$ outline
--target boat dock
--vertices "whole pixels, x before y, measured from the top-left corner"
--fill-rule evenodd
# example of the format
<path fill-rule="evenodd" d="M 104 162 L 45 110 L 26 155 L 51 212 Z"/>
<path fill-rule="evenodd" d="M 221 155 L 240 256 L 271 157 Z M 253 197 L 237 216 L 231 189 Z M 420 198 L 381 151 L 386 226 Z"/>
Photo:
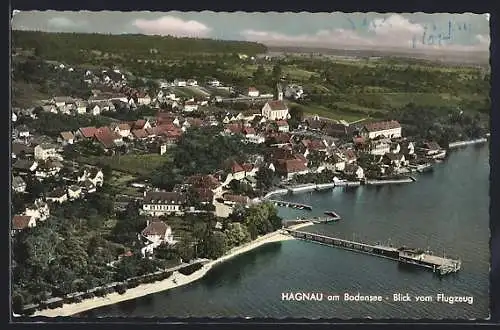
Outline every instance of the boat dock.
<path fill-rule="evenodd" d="M 417 181 L 415 177 L 410 176 L 408 177 L 403 179 L 399 179 L 379 180 L 366 180 L 365 183 L 367 185 L 375 185 L 394 184 L 411 183 Z"/>
<path fill-rule="evenodd" d="M 445 275 L 451 273 L 458 272 L 461 267 L 461 261 L 458 259 L 452 259 L 433 255 L 428 251 L 407 248 L 403 247 L 399 248 L 377 244 L 373 245 L 348 240 L 295 230 L 285 229 L 285 232 L 294 237 L 300 239 L 347 250 L 371 255 L 397 261 L 402 264 L 406 264 L 413 265 L 430 269 L 435 273 L 441 275 Z"/>
<path fill-rule="evenodd" d="M 312 206 L 305 204 L 296 203 L 284 201 L 277 200 L 273 200 L 269 199 L 268 201 L 273 203 L 274 205 L 284 207 L 288 207 L 298 209 L 306 210 L 310 211 L 312 210 Z"/>

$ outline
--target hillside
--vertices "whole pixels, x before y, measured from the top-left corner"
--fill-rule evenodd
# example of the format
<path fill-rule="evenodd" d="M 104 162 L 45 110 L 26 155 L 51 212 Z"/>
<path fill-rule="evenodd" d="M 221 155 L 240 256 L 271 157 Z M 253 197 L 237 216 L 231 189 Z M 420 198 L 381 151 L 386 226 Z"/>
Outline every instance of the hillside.
<path fill-rule="evenodd" d="M 12 49 L 16 51 L 23 50 L 28 50 L 45 59 L 67 61 L 75 64 L 84 62 L 90 57 L 99 57 L 103 59 L 124 58 L 147 58 L 151 60 L 163 58 L 167 55 L 171 57 L 184 57 L 189 55 L 210 54 L 223 54 L 243 53 L 249 55 L 253 55 L 267 52 L 266 46 L 257 43 L 240 41 L 228 41 L 207 39 L 179 38 L 168 36 L 123 35 L 85 34 L 81 33 L 50 33 L 34 31 L 12 31 Z"/>

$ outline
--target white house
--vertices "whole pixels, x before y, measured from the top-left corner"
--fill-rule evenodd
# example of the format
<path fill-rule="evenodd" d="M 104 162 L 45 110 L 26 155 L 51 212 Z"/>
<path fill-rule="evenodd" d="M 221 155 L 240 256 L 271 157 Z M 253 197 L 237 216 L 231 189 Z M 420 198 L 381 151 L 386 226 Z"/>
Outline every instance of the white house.
<path fill-rule="evenodd" d="M 186 80 L 182 79 L 175 79 L 174 81 L 174 85 L 178 87 L 186 87 L 187 85 L 187 84 Z"/>
<path fill-rule="evenodd" d="M 369 139 L 373 139 L 382 136 L 388 138 L 400 138 L 402 135 L 402 128 L 399 122 L 393 120 L 391 121 L 375 122 L 366 124 L 362 127 L 360 131 L 360 135 L 364 137 Z"/>
<path fill-rule="evenodd" d="M 25 181 L 20 177 L 18 176 L 14 176 L 16 177 L 13 177 L 11 185 L 13 190 L 18 193 L 26 192 L 25 191 L 27 186 Z"/>
<path fill-rule="evenodd" d="M 95 116 L 100 115 L 101 111 L 101 110 L 100 106 L 96 104 L 96 105 L 90 107 L 90 109 L 89 113 Z"/>
<path fill-rule="evenodd" d="M 126 123 L 121 123 L 117 125 L 116 126 L 113 131 L 118 134 L 122 137 L 127 137 L 130 135 L 131 131 L 130 125 Z"/>
<path fill-rule="evenodd" d="M 64 132 L 61 132 L 60 135 L 59 139 L 58 137 L 58 142 L 62 143 L 63 146 L 65 146 L 69 144 L 73 144 L 74 142 L 74 135 L 72 132 L 68 131 Z"/>
<path fill-rule="evenodd" d="M 23 125 L 22 125 L 18 127 L 17 126 L 17 130 L 20 138 L 24 137 L 25 138 L 29 137 L 30 136 L 30 132 L 27 126 Z"/>
<path fill-rule="evenodd" d="M 150 96 L 147 94 L 139 94 L 138 97 L 138 104 L 141 105 L 149 105 L 151 102 L 152 101 Z"/>
<path fill-rule="evenodd" d="M 60 156 L 57 152 L 57 147 L 54 145 L 50 143 L 44 143 L 37 145 L 34 149 L 34 156 L 36 160 L 46 160 L 50 158 L 55 158 L 59 160 Z"/>
<path fill-rule="evenodd" d="M 208 84 L 209 86 L 214 87 L 219 87 L 221 85 L 219 81 L 217 79 L 213 79 L 209 81 Z"/>
<path fill-rule="evenodd" d="M 389 142 L 382 140 L 378 140 L 380 141 L 374 141 L 371 143 L 370 154 L 375 155 L 383 155 L 390 152 L 390 143 L 387 143 Z"/>
<path fill-rule="evenodd" d="M 276 123 L 279 132 L 289 132 L 289 125 L 287 121 L 285 120 L 278 120 Z"/>
<path fill-rule="evenodd" d="M 190 86 L 197 86 L 198 84 L 198 82 L 194 79 L 188 79 L 187 81 L 187 85 Z"/>
<path fill-rule="evenodd" d="M 185 202 L 185 198 L 180 193 L 172 192 L 167 192 L 149 191 L 144 193 L 144 198 L 143 202 L 142 213 L 151 216 L 161 216 L 171 214 L 178 214 L 182 212 L 181 208 Z"/>
<path fill-rule="evenodd" d="M 48 204 L 40 200 L 36 200 L 32 205 L 26 207 L 25 212 L 24 210 L 24 215 L 29 216 L 33 218 L 37 221 L 45 221 L 50 215 L 50 210 Z"/>
<path fill-rule="evenodd" d="M 51 192 L 48 193 L 46 197 L 46 200 L 51 202 L 58 203 L 60 204 L 65 202 L 68 200 L 68 196 L 66 190 L 62 188 L 57 188 Z"/>
<path fill-rule="evenodd" d="M 69 201 L 70 200 L 74 200 L 80 198 L 82 194 L 82 188 L 76 185 L 72 185 L 69 187 L 67 192 Z"/>
<path fill-rule="evenodd" d="M 276 101 L 268 101 L 264 106 L 262 109 L 262 116 L 270 120 L 285 120 L 290 118 L 289 110 L 285 103 L 282 101 L 278 100 Z"/>
<path fill-rule="evenodd" d="M 89 181 L 95 186 L 102 186 L 104 178 L 103 172 L 98 168 L 94 167 L 85 167 L 77 176 L 77 182 L 84 182 L 88 180 Z"/>
<path fill-rule="evenodd" d="M 302 87 L 297 85 L 289 85 L 285 90 L 285 96 L 288 98 L 296 99 L 300 99 L 303 95 L 304 92 L 303 91 Z"/>
<path fill-rule="evenodd" d="M 259 91 L 254 87 L 249 87 L 248 92 L 248 96 L 251 97 L 258 97 L 259 95 Z"/>
<path fill-rule="evenodd" d="M 12 122 L 16 122 L 17 120 L 17 116 L 13 111 L 12 114 L 12 119 L 11 117 L 12 121 Z"/>
<path fill-rule="evenodd" d="M 198 109 L 198 105 L 193 101 L 186 101 L 184 105 L 184 107 L 183 111 L 188 112 L 192 112 L 197 110 Z"/>
<path fill-rule="evenodd" d="M 402 154 L 387 153 L 384 157 L 386 158 L 388 163 L 391 165 L 395 166 L 397 168 L 406 164 L 406 160 L 404 155 Z"/>
<path fill-rule="evenodd" d="M 353 164 L 347 164 L 344 169 L 344 173 L 348 175 L 352 175 L 356 177 L 358 179 L 363 179 L 364 177 L 364 171 L 359 165 Z"/>
<path fill-rule="evenodd" d="M 35 227 L 36 225 L 36 220 L 32 217 L 24 215 L 14 215 L 12 219 L 12 221 L 11 234 L 14 235 L 19 232 L 25 229 Z"/>
<path fill-rule="evenodd" d="M 142 230 L 141 235 L 145 238 L 152 243 L 157 243 L 161 244 L 163 243 L 172 244 L 176 243 L 173 236 L 171 227 L 165 224 L 164 222 L 156 220 L 157 221 L 148 221 L 146 228 Z"/>

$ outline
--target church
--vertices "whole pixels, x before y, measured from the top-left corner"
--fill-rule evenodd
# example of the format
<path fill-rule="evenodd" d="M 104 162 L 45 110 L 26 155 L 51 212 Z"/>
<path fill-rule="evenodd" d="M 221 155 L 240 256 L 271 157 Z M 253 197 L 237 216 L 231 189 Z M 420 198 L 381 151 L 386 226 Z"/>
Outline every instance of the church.
<path fill-rule="evenodd" d="M 262 109 L 262 116 L 270 120 L 285 120 L 290 119 L 289 109 L 283 100 L 283 92 L 281 87 L 278 83 L 277 89 L 278 95 L 278 100 L 268 101 Z"/>

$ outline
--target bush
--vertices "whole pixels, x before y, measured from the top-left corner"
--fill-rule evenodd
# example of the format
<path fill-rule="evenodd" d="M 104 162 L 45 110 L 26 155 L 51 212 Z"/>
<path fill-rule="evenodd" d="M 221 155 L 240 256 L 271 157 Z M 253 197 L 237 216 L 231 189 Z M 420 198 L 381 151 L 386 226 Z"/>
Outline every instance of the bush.
<path fill-rule="evenodd" d="M 184 275 L 189 275 L 193 273 L 202 268 L 202 265 L 199 263 L 195 264 L 193 264 L 180 269 L 179 270 L 180 273 Z"/>
<path fill-rule="evenodd" d="M 114 288 L 116 292 L 120 294 L 124 294 L 127 290 L 127 288 L 126 284 L 119 284 L 114 287 L 116 288 Z"/>
<path fill-rule="evenodd" d="M 95 297 L 95 293 L 93 292 L 88 292 L 82 295 L 83 300 L 84 299 L 91 299 Z"/>
<path fill-rule="evenodd" d="M 95 296 L 100 297 L 102 297 L 106 295 L 107 293 L 105 288 L 101 288 L 95 291 Z"/>

